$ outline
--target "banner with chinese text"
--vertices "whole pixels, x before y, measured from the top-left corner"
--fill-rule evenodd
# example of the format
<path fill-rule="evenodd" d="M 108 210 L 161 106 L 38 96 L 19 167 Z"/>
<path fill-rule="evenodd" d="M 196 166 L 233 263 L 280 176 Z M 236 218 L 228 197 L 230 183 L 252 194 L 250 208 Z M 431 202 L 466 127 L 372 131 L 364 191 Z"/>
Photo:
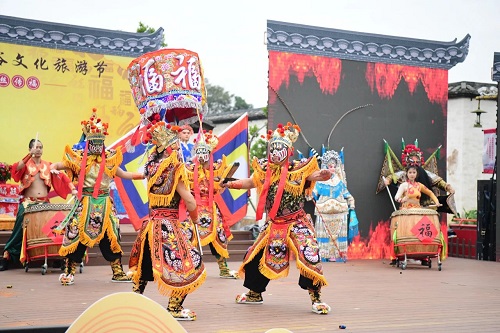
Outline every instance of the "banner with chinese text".
<path fill-rule="evenodd" d="M 0 98 L 1 102 L 0 142 L 2 149 L 1 160 L 11 163 L 18 161 L 27 153 L 29 140 L 38 136 L 44 145 L 43 159 L 54 162 L 61 159 L 65 145 L 72 145 L 79 140 L 81 133 L 81 121 L 90 117 L 93 107 L 97 108 L 98 117 L 109 123 L 109 134 L 105 144 L 113 143 L 139 123 L 139 116 L 131 94 L 126 69 L 133 58 L 111 55 L 87 53 L 6 43 L 0 43 Z"/>

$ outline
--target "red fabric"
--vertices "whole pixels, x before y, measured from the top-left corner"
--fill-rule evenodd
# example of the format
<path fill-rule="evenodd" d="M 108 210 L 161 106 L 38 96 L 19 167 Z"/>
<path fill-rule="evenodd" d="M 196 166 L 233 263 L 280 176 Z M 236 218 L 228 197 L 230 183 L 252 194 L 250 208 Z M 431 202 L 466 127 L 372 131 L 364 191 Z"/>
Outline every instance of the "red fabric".
<path fill-rule="evenodd" d="M 272 219 L 276 216 L 281 200 L 283 194 L 284 188 L 287 178 L 288 172 L 289 160 L 287 159 L 285 163 L 282 167 L 279 184 L 278 183 L 278 188 L 276 194 L 271 211 L 269 213 L 269 218 Z"/>
<path fill-rule="evenodd" d="M 14 181 L 16 182 L 20 182 L 24 174 L 26 169 L 26 165 L 25 165 L 19 170 L 17 170 L 17 166 L 19 165 L 19 162 L 15 162 L 11 167 L 11 175 Z"/>
<path fill-rule="evenodd" d="M 99 169 L 98 176 L 95 183 L 93 193 L 93 198 L 97 198 L 101 182 L 103 177 L 106 160 L 105 149 L 104 145 L 102 150 L 101 157 L 101 161 Z"/>
<path fill-rule="evenodd" d="M 67 175 L 63 172 L 59 172 L 58 174 L 51 173 L 51 178 L 52 186 L 57 195 L 65 199 L 67 198 L 68 194 L 72 193 L 71 192 L 70 184 L 71 182 Z"/>
<path fill-rule="evenodd" d="M 271 171 L 270 167 L 269 162 L 268 163 L 266 173 L 266 177 L 261 194 L 259 198 L 259 200 L 256 213 L 256 219 L 257 221 L 261 219 L 264 211 L 267 198 L 267 195 L 269 190 L 271 177 Z M 269 155 L 268 157 L 268 161 L 269 161 Z"/>
<path fill-rule="evenodd" d="M 87 141 L 85 146 L 84 153 L 80 167 L 80 171 L 78 181 L 78 192 L 77 196 L 80 201 L 82 197 L 83 186 L 85 175 L 87 161 L 88 151 L 88 141 Z"/>

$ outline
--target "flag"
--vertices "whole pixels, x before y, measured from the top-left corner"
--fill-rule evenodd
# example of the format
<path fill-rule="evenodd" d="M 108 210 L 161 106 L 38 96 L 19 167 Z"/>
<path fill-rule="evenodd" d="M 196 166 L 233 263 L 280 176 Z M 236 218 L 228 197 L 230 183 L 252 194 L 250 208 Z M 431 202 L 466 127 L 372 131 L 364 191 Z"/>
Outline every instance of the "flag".
<path fill-rule="evenodd" d="M 123 179 L 115 176 L 114 180 L 121 202 L 127 214 L 130 221 L 136 230 L 140 229 L 143 219 L 147 217 L 149 213 L 147 189 L 147 185 L 146 180 L 131 180 Z M 133 129 L 108 147 L 114 149 L 121 148 L 123 155 L 123 160 L 120 166 L 124 171 L 137 172 L 143 172 L 145 163 L 147 162 L 147 157 L 144 155 L 148 146 L 141 143 L 135 147 L 131 147 L 131 141 L 135 141 L 138 134 L 143 131 Z"/>
<path fill-rule="evenodd" d="M 221 159 L 225 154 L 228 165 L 239 161 L 239 167 L 233 177 L 238 178 L 249 178 L 248 131 L 248 114 L 245 113 L 235 121 L 218 136 L 219 142 L 213 154 L 214 160 Z M 247 212 L 248 192 L 247 190 L 226 189 L 226 190 L 214 198 L 224 218 L 225 223 L 229 226 L 231 226 L 244 218 Z"/>
<path fill-rule="evenodd" d="M 494 170 L 495 161 L 496 153 L 496 129 L 487 129 L 483 130 L 484 134 L 483 153 L 483 173 L 489 174 L 493 174 Z"/>

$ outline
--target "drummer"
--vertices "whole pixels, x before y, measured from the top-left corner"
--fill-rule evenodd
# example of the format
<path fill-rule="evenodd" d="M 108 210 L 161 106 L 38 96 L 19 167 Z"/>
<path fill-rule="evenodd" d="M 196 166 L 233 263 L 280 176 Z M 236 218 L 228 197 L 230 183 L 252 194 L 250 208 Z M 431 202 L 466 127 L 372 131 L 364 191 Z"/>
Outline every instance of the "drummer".
<path fill-rule="evenodd" d="M 406 174 L 407 180 L 399 186 L 398 190 L 395 196 L 395 200 L 401 204 L 400 209 L 405 209 L 422 208 L 420 204 L 420 200 L 422 193 L 428 195 L 434 202 L 436 207 L 441 206 L 438 199 L 435 194 L 424 185 L 416 181 L 418 174 L 418 169 L 416 165 L 411 165 L 406 168 Z"/>
<path fill-rule="evenodd" d="M 76 195 L 77 191 L 66 175 L 57 171 L 51 172 L 50 167 L 51 163 L 46 161 L 42 160 L 43 149 L 43 145 L 41 141 L 37 139 L 32 139 L 29 143 L 29 153 L 18 162 L 14 163 L 11 168 L 11 173 L 14 180 L 19 183 L 21 199 L 12 233 L 5 246 L 3 256 L 0 260 L 0 271 L 7 270 L 9 262 L 16 262 L 23 258 L 21 251 L 23 239 L 23 222 L 25 209 L 29 206 L 49 202 L 48 195 L 52 186 L 57 194 L 64 198 L 71 192 Z"/>

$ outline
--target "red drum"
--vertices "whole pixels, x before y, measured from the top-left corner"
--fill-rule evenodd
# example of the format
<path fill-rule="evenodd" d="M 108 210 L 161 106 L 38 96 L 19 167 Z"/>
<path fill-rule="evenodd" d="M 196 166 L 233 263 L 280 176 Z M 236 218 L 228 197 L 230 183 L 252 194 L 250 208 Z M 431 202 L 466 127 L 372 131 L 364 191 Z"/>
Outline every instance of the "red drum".
<path fill-rule="evenodd" d="M 442 240 L 439 215 L 435 210 L 418 208 L 412 209 L 404 209 L 393 212 L 391 216 L 391 239 L 395 239 L 394 246 L 395 255 L 399 257 L 406 256 L 406 258 L 418 259 L 430 257 L 435 257 L 439 255 L 442 248 Z"/>
<path fill-rule="evenodd" d="M 33 260 L 42 259 L 47 260 L 48 257 L 55 257 L 60 255 L 58 253 L 62 240 L 61 236 L 57 241 L 54 235 L 49 238 L 52 227 L 59 225 L 69 213 L 73 206 L 69 204 L 56 204 L 44 203 L 30 206 L 25 209 L 23 224 L 24 228 L 25 250 L 26 264 Z"/>

